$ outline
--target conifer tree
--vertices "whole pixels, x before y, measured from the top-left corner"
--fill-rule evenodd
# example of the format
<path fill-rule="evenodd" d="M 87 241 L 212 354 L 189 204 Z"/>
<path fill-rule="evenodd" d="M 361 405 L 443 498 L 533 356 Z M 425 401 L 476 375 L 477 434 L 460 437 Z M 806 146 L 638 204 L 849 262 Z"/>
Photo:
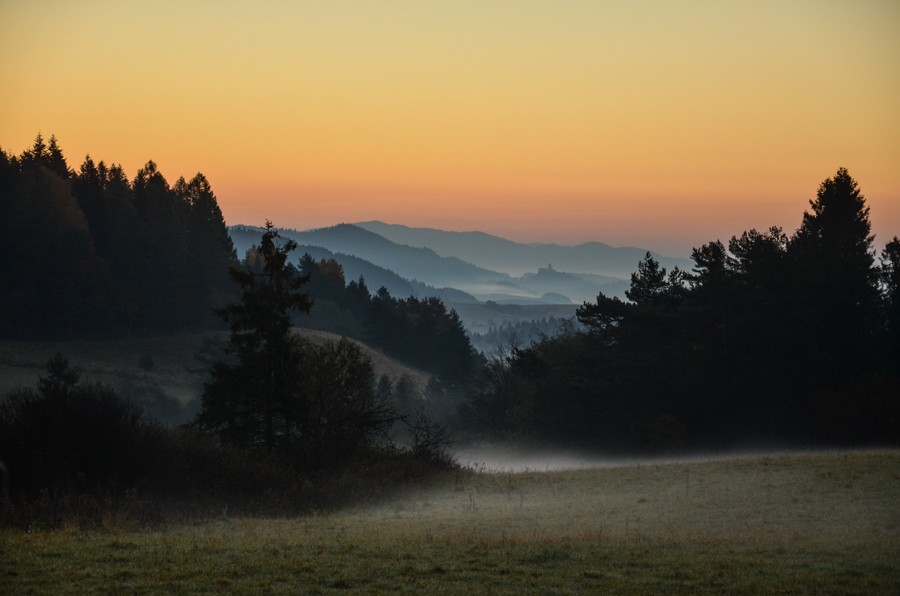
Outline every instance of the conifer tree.
<path fill-rule="evenodd" d="M 798 302 L 805 305 L 808 313 L 808 327 L 815 330 L 813 341 L 819 354 L 820 372 L 836 378 L 846 378 L 860 373 L 871 363 L 877 326 L 879 294 L 877 285 L 878 272 L 874 265 L 875 260 L 869 210 L 856 182 L 845 168 L 840 168 L 834 176 L 822 182 L 814 199 L 810 201 L 811 212 L 804 212 L 801 226 L 791 240 L 788 250 L 793 259 L 797 282 Z"/>
<path fill-rule="evenodd" d="M 217 305 L 223 304 L 226 298 L 232 297 L 231 285 L 228 273 L 229 268 L 237 264 L 237 256 L 215 196 L 207 179 L 202 173 L 198 173 L 188 182 L 180 177 L 173 189 L 180 202 L 188 207 L 186 227 L 188 232 L 186 242 L 188 257 L 191 261 L 194 273 L 191 277 L 197 304 L 205 306 L 211 301 Z"/>
<path fill-rule="evenodd" d="M 302 351 L 291 331 L 290 315 L 292 311 L 308 312 L 310 305 L 308 298 L 301 290 L 306 281 L 288 264 L 288 254 L 297 247 L 292 239 L 279 246 L 279 235 L 270 222 L 266 222 L 265 231 L 256 251 L 262 266 L 258 271 L 245 264 L 231 269 L 231 276 L 240 286 L 241 300 L 216 311 L 232 328 L 226 351 L 234 358 L 230 363 L 220 362 L 212 368 L 212 379 L 205 387 L 199 421 L 201 425 L 237 445 L 277 453 L 290 450 L 294 423 L 299 416 L 297 394 L 300 387 Z"/>

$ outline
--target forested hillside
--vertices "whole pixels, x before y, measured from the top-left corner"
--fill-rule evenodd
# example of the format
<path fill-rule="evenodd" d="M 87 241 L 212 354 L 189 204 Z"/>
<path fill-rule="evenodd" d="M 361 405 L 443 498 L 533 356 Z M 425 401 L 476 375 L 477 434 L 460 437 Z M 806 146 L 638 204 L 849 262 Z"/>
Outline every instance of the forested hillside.
<path fill-rule="evenodd" d="M 372 294 L 363 277 L 347 282 L 341 265 L 333 259 L 315 259 L 307 253 L 300 259 L 298 273 L 309 281 L 304 289 L 313 301 L 309 316 L 301 315 L 294 318 L 298 326 L 317 328 L 362 340 L 402 361 L 431 373 L 443 382 L 453 385 L 467 385 L 476 371 L 476 354 L 457 314 L 436 297 L 417 298 L 413 296 L 397 299 L 383 286 Z"/>
<path fill-rule="evenodd" d="M 151 160 L 130 180 L 120 165 L 97 163 L 88 155 L 77 170 L 71 169 L 54 136 L 48 144 L 39 134 L 32 147 L 17 157 L 0 149 L 0 250 L 5 257 L 0 262 L 0 311 L 0 337 L 37 337 L 116 336 L 201 328 L 213 323 L 212 308 L 235 296 L 227 270 L 238 261 L 209 181 L 200 172 L 188 181 L 181 177 L 172 186 Z"/>

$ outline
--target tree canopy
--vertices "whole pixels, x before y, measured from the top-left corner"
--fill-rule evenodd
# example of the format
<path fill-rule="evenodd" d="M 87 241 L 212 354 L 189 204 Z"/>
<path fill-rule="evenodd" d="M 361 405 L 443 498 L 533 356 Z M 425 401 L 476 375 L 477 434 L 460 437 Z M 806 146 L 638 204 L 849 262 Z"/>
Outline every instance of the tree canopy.
<path fill-rule="evenodd" d="M 0 321 L 0 336 L 47 337 L 148 333 L 205 327 L 213 323 L 211 308 L 232 298 L 226 270 L 237 259 L 220 210 L 207 179 L 199 173 L 188 182 L 181 178 L 172 188 L 152 160 L 139 170 L 131 182 L 120 166 L 95 162 L 88 154 L 77 171 L 70 169 L 55 136 L 47 144 L 39 134 L 32 147 L 17 157 L 0 150 L 0 248 L 5 256 L 0 271 L 5 281 L 0 290 L 0 306 L 6 315 Z"/>

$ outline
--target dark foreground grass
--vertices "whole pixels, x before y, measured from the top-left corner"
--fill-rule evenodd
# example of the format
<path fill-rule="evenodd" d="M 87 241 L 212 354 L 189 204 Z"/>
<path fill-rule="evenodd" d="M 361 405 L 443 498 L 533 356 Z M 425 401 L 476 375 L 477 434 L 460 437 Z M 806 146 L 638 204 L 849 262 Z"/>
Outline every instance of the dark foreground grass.
<path fill-rule="evenodd" d="M 390 502 L 349 511 L 287 519 L 227 519 L 159 531 L 1 531 L 0 593 L 304 592 L 563 593 L 820 593 L 897 594 L 900 588 L 900 455 L 896 452 L 842 454 L 817 454 L 557 472 L 462 474 L 438 488 L 407 493 Z"/>
<path fill-rule="evenodd" d="M 897 593 L 897 562 L 887 554 L 824 546 L 802 548 L 743 546 L 720 541 L 644 542 L 626 545 L 621 542 L 578 539 L 513 540 L 446 536 L 400 543 L 376 538 L 366 541 L 312 540 L 300 533 L 290 538 L 280 532 L 270 536 L 270 522 L 254 521 L 184 532 L 103 536 L 61 532 L 6 540 L 9 557 L 2 565 L 4 593 L 176 592 L 199 593 L 223 591 L 292 593 L 343 590 L 374 592 L 419 591 L 465 593 L 556 593 L 596 591 L 666 593 L 728 592 L 831 593 Z M 247 524 L 256 526 L 248 533 Z"/>

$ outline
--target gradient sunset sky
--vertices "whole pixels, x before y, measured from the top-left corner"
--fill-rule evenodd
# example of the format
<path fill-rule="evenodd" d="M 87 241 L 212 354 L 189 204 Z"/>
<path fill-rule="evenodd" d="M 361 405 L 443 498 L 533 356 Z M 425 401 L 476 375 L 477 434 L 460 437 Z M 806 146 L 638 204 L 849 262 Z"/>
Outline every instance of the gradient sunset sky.
<path fill-rule="evenodd" d="M 130 177 L 151 158 L 171 182 L 201 170 L 210 179 L 228 223 L 274 224 L 303 229 L 368 219 L 457 230 L 479 229 L 517 240 L 572 243 L 590 240 L 651 248 L 667 254 L 687 256 L 691 247 L 749 229 L 780 225 L 792 233 L 820 183 L 843 165 L 858 180 L 870 206 L 878 250 L 900 230 L 900 3 L 895 0 L 710 2 L 498 1 L 177 1 L 173 2 L 0 0 L 0 148 L 16 154 L 30 146 L 37 132 L 56 135 L 72 167 L 77 168 L 89 152 L 94 159 L 122 163 Z"/>

